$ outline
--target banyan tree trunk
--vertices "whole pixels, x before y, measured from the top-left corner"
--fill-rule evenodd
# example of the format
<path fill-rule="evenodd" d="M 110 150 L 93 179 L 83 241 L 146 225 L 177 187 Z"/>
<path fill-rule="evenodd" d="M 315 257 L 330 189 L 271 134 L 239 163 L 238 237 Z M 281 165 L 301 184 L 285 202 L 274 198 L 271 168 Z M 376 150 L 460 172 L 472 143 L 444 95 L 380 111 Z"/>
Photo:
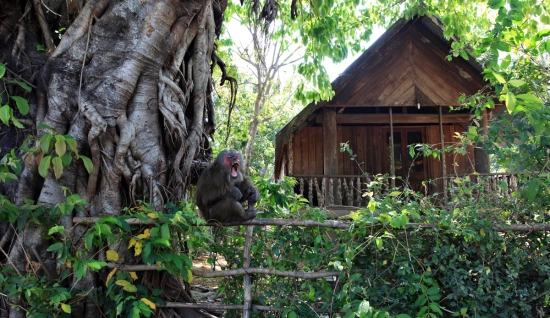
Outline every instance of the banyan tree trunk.
<path fill-rule="evenodd" d="M 8 88 L 11 95 L 23 96 L 31 104 L 28 115 L 13 113 L 27 126 L 23 133 L 15 132 L 12 126 L 2 126 L 2 132 L 14 137 L 0 139 L 2 155 L 9 150 L 17 137 L 34 134 L 39 138 L 48 131 L 40 123 L 52 127 L 57 134 L 70 134 L 77 142 L 78 152 L 91 158 L 94 169 L 89 173 L 81 160 L 73 160 L 57 180 L 51 170 L 48 179 L 39 175 L 37 160 L 28 160 L 17 185 L 11 185 L 13 199 L 19 205 L 29 198 L 40 204 L 53 205 L 65 201 L 63 188 L 79 195 L 88 202 L 86 216 L 118 215 L 123 207 L 135 204 L 137 200 L 145 200 L 161 210 L 165 202 L 183 199 L 196 173 L 195 168 L 212 157 L 208 136 L 213 133 L 215 122 L 212 98 L 212 68 L 217 65 L 224 66 L 214 53 L 215 38 L 219 33 L 227 0 L 159 0 L 153 1 L 131 0 L 71 0 L 48 0 L 38 1 L 0 0 L 0 63 L 6 64 L 5 79 L 18 79 L 34 87 L 30 93 L 12 85 Z M 28 262 L 41 258 L 48 272 L 56 273 L 56 259 L 46 250 L 50 243 L 41 236 L 39 227 L 29 223 L 16 237 L 11 227 L 0 223 L 0 236 L 10 235 L 14 237 L 9 250 L 9 265 L 24 274 Z M 71 283 L 77 289 L 92 290 L 99 279 L 91 272 L 81 281 Z M 88 317 L 100 317 L 94 306 L 87 306 L 82 315 Z M 25 312 L 8 309 L 10 317 L 23 317 Z M 72 214 L 60 221 L 67 227 L 71 227 Z M 127 248 L 119 248 L 121 254 L 128 253 Z M 72 233 L 82 233 L 83 229 L 77 229 Z M 37 50 L 37 45 L 43 46 L 45 50 Z M 38 251 L 37 257 L 33 256 L 32 250 Z M 4 95 L 3 105 L 8 102 Z M 3 255 L 1 261 L 7 263 Z"/>

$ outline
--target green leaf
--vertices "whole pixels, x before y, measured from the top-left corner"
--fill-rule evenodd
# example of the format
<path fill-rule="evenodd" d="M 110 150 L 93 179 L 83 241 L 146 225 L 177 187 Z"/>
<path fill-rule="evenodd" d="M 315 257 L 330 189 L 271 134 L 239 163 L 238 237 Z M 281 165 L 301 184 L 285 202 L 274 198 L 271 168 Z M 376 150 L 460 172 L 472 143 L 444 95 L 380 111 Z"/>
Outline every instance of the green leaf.
<path fill-rule="evenodd" d="M 61 306 L 62 310 L 66 313 L 69 313 L 70 315 L 71 311 L 71 306 L 67 304 L 62 303 Z"/>
<path fill-rule="evenodd" d="M 73 153 L 78 156 L 77 143 L 75 139 L 70 135 L 66 134 L 68 135 L 64 135 L 65 141 Z"/>
<path fill-rule="evenodd" d="M 11 118 L 11 114 L 12 110 L 11 109 L 8 105 L 3 105 L 5 106 L 0 107 L 0 120 L 6 125 L 10 124 L 9 123 L 9 119 Z"/>
<path fill-rule="evenodd" d="M 47 129 L 53 131 L 51 132 L 55 132 L 55 128 L 52 127 L 42 123 L 40 124 L 39 124 L 37 128 L 40 129 Z"/>
<path fill-rule="evenodd" d="M 11 119 L 15 127 L 16 125 L 16 127 L 21 129 L 25 127 L 16 119 L 16 118 L 12 116 Z"/>
<path fill-rule="evenodd" d="M 61 155 L 61 159 L 64 167 L 68 167 L 72 161 L 72 158 L 69 152 L 66 152 L 62 157 Z"/>
<path fill-rule="evenodd" d="M 93 169 L 93 164 L 91 160 L 88 157 L 80 155 L 79 158 L 82 159 L 83 162 L 86 169 L 88 173 L 92 173 Z"/>
<path fill-rule="evenodd" d="M 412 317 L 406 314 L 400 314 L 395 317 L 397 318 L 410 318 Z"/>
<path fill-rule="evenodd" d="M 15 101 L 19 111 L 22 115 L 27 115 L 29 111 L 29 106 L 27 100 L 19 96 L 11 96 L 11 98 Z"/>
<path fill-rule="evenodd" d="M 501 69 L 505 69 L 508 68 L 511 62 L 511 55 L 509 54 L 502 60 L 501 65 Z"/>
<path fill-rule="evenodd" d="M 48 171 L 50 166 L 51 160 L 51 156 L 46 156 L 41 159 L 38 169 L 39 173 L 43 178 L 47 178 L 48 176 Z"/>
<path fill-rule="evenodd" d="M 90 249 L 93 245 L 93 241 L 94 235 L 92 232 L 85 237 L 85 245 L 86 249 Z"/>
<path fill-rule="evenodd" d="M 501 51 L 508 52 L 512 51 L 511 50 L 510 45 L 504 42 L 500 41 L 496 42 L 496 48 Z"/>
<path fill-rule="evenodd" d="M 101 269 L 103 267 L 107 266 L 107 263 L 105 262 L 93 261 L 91 261 L 87 264 L 89 268 L 96 271 Z"/>
<path fill-rule="evenodd" d="M 166 224 L 166 223 L 162 225 L 161 230 L 161 238 L 166 239 L 166 240 L 170 239 L 170 233 L 169 229 L 168 224 Z"/>
<path fill-rule="evenodd" d="M 509 114 L 512 114 L 514 111 L 516 107 L 516 99 L 515 95 L 511 92 L 508 92 L 506 96 L 506 100 L 505 100 L 507 111 L 508 109 Z"/>
<path fill-rule="evenodd" d="M 26 91 L 29 92 L 31 92 L 32 88 L 29 86 L 24 82 L 19 81 L 15 80 L 14 82 L 16 83 Z"/>
<path fill-rule="evenodd" d="M 499 83 L 504 84 L 506 83 L 506 81 L 502 75 L 496 72 L 493 72 L 493 74 L 496 79 Z"/>
<path fill-rule="evenodd" d="M 441 315 L 442 317 L 443 315 L 443 314 L 437 303 L 433 302 L 431 302 L 430 301 L 429 306 L 432 311 L 437 313 Z"/>
<path fill-rule="evenodd" d="M 2 78 L 5 74 L 5 69 L 6 71 L 5 64 L 0 63 L 0 78 Z"/>
<path fill-rule="evenodd" d="M 525 85 L 526 83 L 525 81 L 521 80 L 510 80 L 508 83 L 513 86 L 515 87 L 519 87 Z"/>
<path fill-rule="evenodd" d="M 432 286 L 434 287 L 431 287 L 426 291 L 427 295 L 432 295 L 436 294 L 440 292 L 440 288 L 436 286 Z"/>
<path fill-rule="evenodd" d="M 520 94 L 516 95 L 516 99 L 517 99 L 521 101 L 526 104 L 538 106 L 542 106 L 544 103 L 543 101 L 531 93 L 527 93 L 523 94 Z"/>
<path fill-rule="evenodd" d="M 394 191 L 388 194 L 389 197 L 396 197 L 402 194 L 401 193 L 400 191 Z"/>
<path fill-rule="evenodd" d="M 53 244 L 47 248 L 47 251 L 54 252 L 59 250 L 64 247 L 62 242 L 58 242 Z"/>
<path fill-rule="evenodd" d="M 48 234 L 49 235 L 51 235 L 55 233 L 63 233 L 64 231 L 64 227 L 60 225 L 52 227 L 49 231 Z"/>
<path fill-rule="evenodd" d="M 530 180 L 526 190 L 527 192 L 527 198 L 528 202 L 533 202 L 533 201 L 535 197 L 538 192 L 540 185 L 540 180 L 539 178 L 535 178 L 531 180 Z"/>
<path fill-rule="evenodd" d="M 58 179 L 60 178 L 63 172 L 63 165 L 62 161 L 60 157 L 54 157 L 52 160 L 52 164 L 54 172 L 55 178 Z"/>
<path fill-rule="evenodd" d="M 382 250 L 383 248 L 383 243 L 382 238 L 378 237 L 375 240 L 376 245 L 379 250 Z"/>
<path fill-rule="evenodd" d="M 51 133 L 45 133 L 40 139 L 40 145 L 41 149 L 44 154 L 48 154 L 51 150 L 53 146 L 51 143 L 53 137 Z"/>
<path fill-rule="evenodd" d="M 66 144 L 64 136 L 60 135 L 56 135 L 55 138 L 56 139 L 55 146 L 55 151 L 59 157 L 63 156 L 65 154 L 66 150 Z"/>
<path fill-rule="evenodd" d="M 505 0 L 489 0 L 488 2 L 488 6 L 492 9 L 498 9 L 505 4 Z"/>
<path fill-rule="evenodd" d="M 371 213 L 375 211 L 376 207 L 376 201 L 372 200 L 370 200 L 367 206 L 367 207 Z"/>
<path fill-rule="evenodd" d="M 38 44 L 36 47 L 37 51 L 47 51 L 46 47 L 44 45 Z"/>

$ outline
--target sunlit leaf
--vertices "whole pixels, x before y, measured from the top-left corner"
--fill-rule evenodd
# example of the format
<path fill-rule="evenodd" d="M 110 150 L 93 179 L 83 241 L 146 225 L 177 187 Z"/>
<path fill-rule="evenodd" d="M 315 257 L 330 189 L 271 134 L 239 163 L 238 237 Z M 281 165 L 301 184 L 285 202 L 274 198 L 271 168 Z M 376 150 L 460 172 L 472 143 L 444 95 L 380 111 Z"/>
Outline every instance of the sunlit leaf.
<path fill-rule="evenodd" d="M 106 251 L 106 256 L 107 260 L 117 262 L 119 258 L 117 251 L 109 249 L 109 250 Z"/>
<path fill-rule="evenodd" d="M 64 170 L 62 161 L 60 157 L 54 157 L 52 160 L 52 165 L 54 172 L 55 178 L 58 179 L 60 178 Z"/>
<path fill-rule="evenodd" d="M 56 135 L 55 138 L 56 139 L 55 146 L 55 150 L 56 154 L 60 157 L 64 155 L 66 151 L 66 145 L 64 136 L 60 135 Z"/>
<path fill-rule="evenodd" d="M 157 309 L 156 308 L 156 305 L 148 299 L 146 298 L 141 298 L 140 300 L 148 306 L 153 310 Z"/>
<path fill-rule="evenodd" d="M 71 311 L 71 306 L 67 304 L 62 303 L 61 306 L 62 310 L 66 313 L 69 313 L 70 315 Z"/>
<path fill-rule="evenodd" d="M 514 94 L 510 92 L 508 92 L 506 96 L 506 100 L 505 100 L 507 111 L 511 114 L 513 113 L 516 107 L 516 98 Z"/>
<path fill-rule="evenodd" d="M 131 271 L 127 273 L 131 274 L 130 275 L 130 276 L 133 280 L 137 280 L 138 278 L 137 274 L 135 273 L 137 272 Z"/>
<path fill-rule="evenodd" d="M 117 268 L 116 267 L 111 270 L 111 271 L 108 275 L 106 279 L 106 286 L 108 287 L 109 282 L 112 277 L 113 277 L 117 270 Z"/>

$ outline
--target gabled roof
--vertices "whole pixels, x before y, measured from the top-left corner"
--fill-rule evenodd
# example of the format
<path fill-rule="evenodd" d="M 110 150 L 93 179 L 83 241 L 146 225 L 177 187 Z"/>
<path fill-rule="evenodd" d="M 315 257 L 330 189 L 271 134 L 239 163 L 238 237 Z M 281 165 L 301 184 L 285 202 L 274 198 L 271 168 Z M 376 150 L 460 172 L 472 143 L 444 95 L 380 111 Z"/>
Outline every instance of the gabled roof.
<path fill-rule="evenodd" d="M 458 98 L 463 93 L 470 95 L 475 93 L 485 85 L 481 73 L 482 67 L 472 57 L 467 61 L 459 57 L 448 61 L 446 57 L 450 53 L 451 41 L 446 40 L 443 35 L 443 26 L 437 18 L 424 16 L 410 20 L 402 19 L 396 22 L 337 78 L 331 83 L 335 94 L 332 100 L 308 105 L 277 134 L 277 145 L 281 144 L 280 137 L 286 137 L 293 130 L 308 120 L 316 110 L 322 107 L 365 107 L 388 106 L 437 106 L 458 106 Z"/>

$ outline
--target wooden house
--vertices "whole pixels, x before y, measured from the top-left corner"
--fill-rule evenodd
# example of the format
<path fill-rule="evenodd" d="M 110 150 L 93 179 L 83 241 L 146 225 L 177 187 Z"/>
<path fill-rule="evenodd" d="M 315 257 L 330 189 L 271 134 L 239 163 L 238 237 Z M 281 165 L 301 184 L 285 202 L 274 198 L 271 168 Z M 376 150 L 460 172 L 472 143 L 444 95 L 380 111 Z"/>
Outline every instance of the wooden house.
<path fill-rule="evenodd" d="M 276 135 L 275 174 L 278 180 L 287 174 L 298 179 L 297 191 L 310 199 L 310 204 L 321 206 L 341 205 L 361 206 L 365 203 L 360 194 L 366 180 L 361 174 L 386 174 L 400 176 L 414 189 L 431 193 L 444 191 L 446 176 L 470 174 L 475 171 L 484 173 L 490 171 L 487 156 L 480 150 L 469 147 L 466 155 L 447 154 L 442 159 L 426 158 L 421 155 L 410 157 L 409 146 L 420 143 L 431 144 L 437 148 L 459 141 L 454 136 L 463 132 L 472 124 L 472 114 L 467 111 L 453 111 L 451 106 L 459 106 L 458 99 L 464 93 L 467 97 L 477 92 L 487 84 L 481 74 L 482 68 L 474 59 L 466 60 L 459 57 L 448 60 L 452 43 L 444 38 L 441 23 L 435 17 L 419 17 L 412 20 L 400 20 L 391 27 L 332 83 L 335 94 L 331 101 L 309 104 Z M 356 155 L 355 160 L 351 160 L 348 152 L 340 152 L 340 143 L 347 143 Z M 423 186 L 423 181 L 434 180 L 430 185 Z"/>

